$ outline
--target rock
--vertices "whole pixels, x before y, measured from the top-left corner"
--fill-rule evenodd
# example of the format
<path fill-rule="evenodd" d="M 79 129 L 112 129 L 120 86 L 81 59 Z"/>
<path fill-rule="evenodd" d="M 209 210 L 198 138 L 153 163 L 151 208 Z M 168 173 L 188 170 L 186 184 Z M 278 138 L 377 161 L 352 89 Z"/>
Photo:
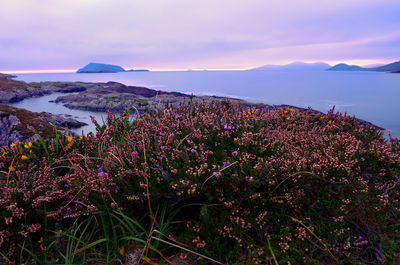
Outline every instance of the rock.
<path fill-rule="evenodd" d="M 145 69 L 131 69 L 129 70 L 125 71 L 127 72 L 148 72 L 151 70 Z"/>
<path fill-rule="evenodd" d="M 122 67 L 115 65 L 99 63 L 89 63 L 89 64 L 82 68 L 81 68 L 76 72 L 79 73 L 108 73 L 125 72 L 125 68 L 124 70 Z"/>
<path fill-rule="evenodd" d="M 115 82 L 108 82 L 106 83 L 100 83 L 86 84 L 87 88 L 86 90 L 76 94 L 61 96 L 56 99 L 55 102 L 64 104 L 67 108 L 94 111 L 98 111 L 103 112 L 108 111 L 119 113 L 123 112 L 128 108 L 133 108 L 141 112 L 148 110 L 161 110 L 167 105 L 172 106 L 191 101 L 215 101 L 226 100 L 226 98 L 212 97 L 208 96 L 196 97 L 176 92 L 168 92 L 153 90 L 145 87 L 127 86 L 123 84 Z M 237 99 L 228 99 L 241 103 L 251 105 L 256 105 Z"/>
<path fill-rule="evenodd" d="M 55 115 L 48 113 L 35 113 L 26 110 L 4 105 L 0 105 L 0 145 L 6 145 L 12 143 L 10 142 L 24 141 L 37 138 L 36 133 L 43 138 L 48 138 L 53 136 L 54 130 L 52 123 L 53 121 L 55 124 L 57 129 L 61 130 L 66 127 L 71 128 L 78 128 L 87 124 L 69 118 L 65 118 L 61 115 Z"/>
<path fill-rule="evenodd" d="M 88 125 L 88 124 L 76 120 L 70 117 L 72 116 L 70 115 L 55 114 L 44 112 L 40 112 L 42 113 L 39 113 L 41 118 L 51 123 L 53 122 L 56 126 L 58 128 L 66 128 L 73 129 L 82 127 Z"/>

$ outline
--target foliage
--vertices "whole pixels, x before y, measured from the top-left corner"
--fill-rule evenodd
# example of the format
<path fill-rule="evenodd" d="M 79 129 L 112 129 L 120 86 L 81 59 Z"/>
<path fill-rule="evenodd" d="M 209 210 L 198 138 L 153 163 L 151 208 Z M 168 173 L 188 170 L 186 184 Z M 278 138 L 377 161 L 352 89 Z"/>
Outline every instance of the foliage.
<path fill-rule="evenodd" d="M 87 136 L 71 137 L 57 134 L 53 139 L 17 144 L 3 148 L 0 160 L 0 253 L 7 262 L 24 262 L 45 259 L 38 254 L 45 249 L 47 262 L 68 262 L 71 254 L 77 255 L 73 262 L 96 259 L 106 263 L 117 262 L 131 249 L 141 251 L 142 261 L 170 263 L 173 256 L 192 264 L 209 264 L 207 258 L 230 264 L 274 264 L 278 263 L 343 264 L 394 263 L 400 250 L 400 188 L 400 144 L 398 139 L 386 140 L 378 129 L 358 122 L 354 117 L 344 116 L 331 110 L 326 116 L 309 110 L 251 108 L 219 102 L 215 103 L 189 104 L 143 115 L 132 121 L 128 110 L 120 117 L 109 114 L 104 126 L 97 124 L 98 132 Z M 185 252 L 184 248 L 196 251 Z"/>

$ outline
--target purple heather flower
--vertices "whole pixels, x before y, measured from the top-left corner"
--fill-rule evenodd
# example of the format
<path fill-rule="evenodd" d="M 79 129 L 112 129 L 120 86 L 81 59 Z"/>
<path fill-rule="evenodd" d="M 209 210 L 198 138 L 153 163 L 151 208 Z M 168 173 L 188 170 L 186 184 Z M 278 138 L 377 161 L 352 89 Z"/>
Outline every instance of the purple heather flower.
<path fill-rule="evenodd" d="M 180 114 L 176 114 L 175 118 L 178 119 L 182 117 Z"/>
<path fill-rule="evenodd" d="M 103 171 L 103 167 L 102 166 L 99 168 L 98 177 L 103 178 L 109 177 L 108 176 L 108 174 L 104 172 Z"/>
<path fill-rule="evenodd" d="M 364 238 L 361 236 L 359 236 L 358 239 L 361 240 Z"/>
<path fill-rule="evenodd" d="M 237 156 L 238 155 L 238 151 L 236 151 L 232 152 L 233 157 L 234 156 Z"/>
<path fill-rule="evenodd" d="M 285 229 L 288 230 L 289 230 L 289 226 L 286 226 Z"/>
<path fill-rule="evenodd" d="M 223 168 L 224 168 L 230 165 L 232 163 L 229 161 L 224 161 L 223 164 Z"/>
<path fill-rule="evenodd" d="M 191 153 L 196 153 L 197 151 L 194 147 L 192 150 L 191 148 Z"/>
<path fill-rule="evenodd" d="M 213 176 L 215 176 L 217 178 L 221 177 L 222 173 L 219 171 L 217 172 L 213 172 Z"/>
<path fill-rule="evenodd" d="M 108 174 L 102 171 L 98 173 L 98 177 L 104 178 L 108 177 Z"/>
<path fill-rule="evenodd" d="M 133 156 L 137 155 L 137 153 L 138 152 L 134 151 L 132 153 Z"/>
<path fill-rule="evenodd" d="M 232 125 L 230 124 L 225 124 L 224 127 L 225 130 L 231 130 L 232 129 Z"/>
<path fill-rule="evenodd" d="M 204 151 L 201 152 L 202 155 L 206 155 L 206 152 Z"/>
<path fill-rule="evenodd" d="M 368 244 L 368 240 L 365 240 L 361 241 L 361 244 L 363 245 Z"/>
<path fill-rule="evenodd" d="M 162 136 L 165 136 L 167 134 L 164 132 L 160 132 L 161 137 Z"/>
<path fill-rule="evenodd" d="M 173 122 L 171 125 L 172 128 L 175 128 L 176 126 L 175 122 L 174 124 Z"/>
<path fill-rule="evenodd" d="M 161 150 L 166 150 L 167 148 L 167 146 L 161 146 Z"/>

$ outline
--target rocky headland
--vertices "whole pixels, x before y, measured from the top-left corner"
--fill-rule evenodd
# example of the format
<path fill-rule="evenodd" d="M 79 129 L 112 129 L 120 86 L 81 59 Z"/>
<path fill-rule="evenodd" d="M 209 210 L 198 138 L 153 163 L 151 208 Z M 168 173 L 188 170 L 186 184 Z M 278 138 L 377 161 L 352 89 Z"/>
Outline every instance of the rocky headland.
<path fill-rule="evenodd" d="M 28 98 L 35 97 L 39 97 L 50 94 L 54 92 L 65 93 L 77 92 L 82 91 L 86 89 L 86 84 L 85 86 L 78 82 L 44 82 L 38 83 L 34 82 L 28 83 L 21 81 L 13 80 L 14 76 L 1 74 L 0 77 L 0 104 L 5 104 L 18 102 Z"/>
<path fill-rule="evenodd" d="M 0 105 L 0 145 L 6 145 L 12 142 L 25 141 L 32 138 L 36 138 L 38 134 L 45 139 L 52 136 L 54 132 L 54 124 L 59 131 L 65 128 L 80 128 L 86 124 L 65 116 L 63 115 L 57 115 L 45 112 L 37 113 L 26 110 L 5 105 Z"/>
<path fill-rule="evenodd" d="M 129 86 L 115 82 L 108 82 L 106 83 L 86 83 L 87 86 L 85 90 L 78 93 L 58 97 L 55 102 L 64 104 L 67 108 L 102 112 L 109 111 L 119 113 L 121 113 L 128 108 L 135 108 L 141 113 L 150 110 L 158 110 L 162 109 L 166 106 L 176 106 L 182 103 L 193 101 L 217 101 L 228 100 L 237 103 L 247 105 L 260 105 L 258 104 L 250 103 L 243 100 L 209 96 L 193 96 L 177 92 L 169 92 L 153 90 L 145 87 Z"/>

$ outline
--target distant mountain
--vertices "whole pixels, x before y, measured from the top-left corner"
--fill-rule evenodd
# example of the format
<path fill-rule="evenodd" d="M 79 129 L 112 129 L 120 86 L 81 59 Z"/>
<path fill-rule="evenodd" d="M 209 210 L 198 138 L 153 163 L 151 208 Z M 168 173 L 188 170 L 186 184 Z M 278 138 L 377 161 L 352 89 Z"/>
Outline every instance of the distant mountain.
<path fill-rule="evenodd" d="M 89 64 L 82 68 L 77 71 L 77 73 L 108 73 L 125 72 L 125 68 L 124 70 L 122 67 L 115 65 L 99 63 L 89 63 Z"/>
<path fill-rule="evenodd" d="M 342 63 L 340 63 L 326 70 L 333 71 L 370 71 L 372 70 L 355 65 L 350 65 Z"/>
<path fill-rule="evenodd" d="M 391 63 L 383 66 L 378 67 L 370 68 L 372 71 L 389 72 L 399 72 L 400 70 L 400 61 L 396 61 L 398 62 Z"/>
<path fill-rule="evenodd" d="M 325 70 L 332 66 L 329 66 L 331 65 L 322 62 L 314 63 L 295 62 L 285 65 L 267 65 L 256 68 L 250 69 L 251 70 Z"/>
<path fill-rule="evenodd" d="M 396 62 L 385 65 L 376 67 L 368 67 L 368 68 L 355 65 L 348 65 L 343 63 L 339 64 L 336 65 L 326 70 L 335 71 L 371 71 L 384 72 L 399 73 L 400 71 L 400 60 Z"/>
<path fill-rule="evenodd" d="M 366 65 L 362 67 L 364 68 L 373 68 L 383 66 L 386 64 L 369 64 L 371 65 Z"/>

